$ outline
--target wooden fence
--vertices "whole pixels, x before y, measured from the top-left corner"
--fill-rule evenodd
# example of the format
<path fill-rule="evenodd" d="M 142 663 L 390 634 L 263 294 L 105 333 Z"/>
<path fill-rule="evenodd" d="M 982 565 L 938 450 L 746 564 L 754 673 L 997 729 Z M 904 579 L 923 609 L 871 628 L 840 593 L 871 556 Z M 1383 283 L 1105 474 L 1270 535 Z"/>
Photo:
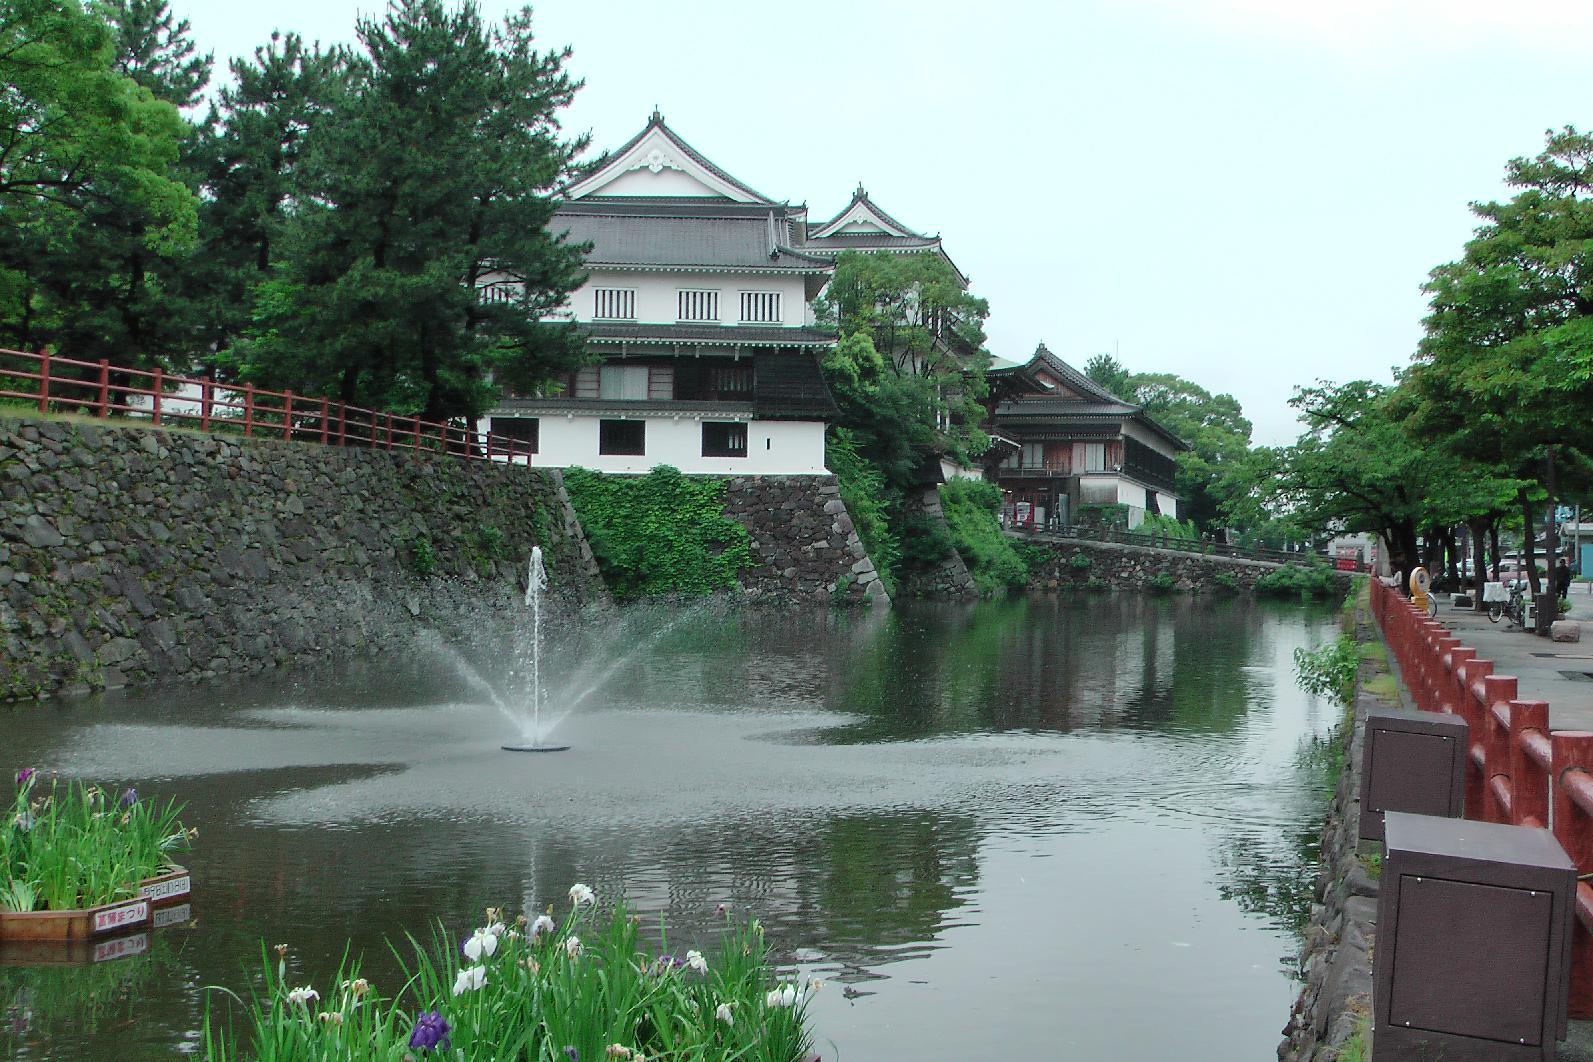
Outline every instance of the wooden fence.
<path fill-rule="evenodd" d="M 1493 674 L 1493 662 L 1483 659 L 1396 592 L 1372 580 L 1372 610 L 1402 671 L 1407 688 L 1418 709 L 1459 715 L 1468 723 L 1470 747 L 1466 759 L 1465 812 L 1472 819 L 1550 829 L 1576 866 L 1579 874 L 1573 927 L 1570 1013 L 1573 1018 L 1593 1018 L 1593 889 L 1587 881 L 1593 877 L 1593 733 L 1550 730 L 1548 702 L 1517 699 L 1517 678 Z"/>
<path fill-rule="evenodd" d="M 90 362 L 0 348 L 0 399 L 35 405 L 39 413 L 78 413 L 105 419 L 116 417 L 139 420 L 157 426 L 174 426 L 240 434 L 248 438 L 275 438 L 328 445 L 433 452 L 468 459 L 532 465 L 535 446 L 526 440 L 480 432 L 465 424 L 425 421 L 417 415 L 402 415 L 355 406 L 339 401 L 233 384 L 111 365 L 106 359 Z"/>

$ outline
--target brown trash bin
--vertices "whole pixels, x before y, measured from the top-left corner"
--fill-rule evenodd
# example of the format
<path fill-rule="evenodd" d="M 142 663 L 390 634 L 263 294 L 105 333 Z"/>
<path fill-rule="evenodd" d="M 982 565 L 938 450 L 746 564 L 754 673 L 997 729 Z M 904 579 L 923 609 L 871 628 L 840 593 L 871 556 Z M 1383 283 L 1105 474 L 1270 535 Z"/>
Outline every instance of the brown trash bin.
<path fill-rule="evenodd" d="M 1374 1061 L 1429 1060 L 1492 1062 L 1554 1059 L 1556 1040 L 1565 1036 L 1576 869 L 1548 830 L 1390 811 L 1385 815 L 1385 842 L 1374 956 Z"/>
<path fill-rule="evenodd" d="M 1443 713 L 1374 708 L 1366 712 L 1362 746 L 1359 834 L 1364 841 L 1383 838 L 1383 820 L 1386 810 L 1447 817 L 1461 817 L 1464 813 L 1464 780 L 1469 729 L 1463 717 Z"/>

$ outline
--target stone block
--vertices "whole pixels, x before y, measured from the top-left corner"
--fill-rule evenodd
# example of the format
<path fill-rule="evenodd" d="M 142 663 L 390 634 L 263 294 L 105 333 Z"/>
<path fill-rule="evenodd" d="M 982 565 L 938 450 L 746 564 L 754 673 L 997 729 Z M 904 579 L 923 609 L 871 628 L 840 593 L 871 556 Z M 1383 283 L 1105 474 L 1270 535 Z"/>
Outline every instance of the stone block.
<path fill-rule="evenodd" d="M 1551 639 L 1556 642 L 1576 643 L 1580 641 L 1580 622 L 1573 620 L 1556 620 L 1551 624 L 1550 633 Z"/>
<path fill-rule="evenodd" d="M 23 541 L 35 548 L 53 548 L 62 545 L 65 540 L 62 534 L 48 521 L 37 515 L 31 515 L 23 523 L 21 530 Z"/>

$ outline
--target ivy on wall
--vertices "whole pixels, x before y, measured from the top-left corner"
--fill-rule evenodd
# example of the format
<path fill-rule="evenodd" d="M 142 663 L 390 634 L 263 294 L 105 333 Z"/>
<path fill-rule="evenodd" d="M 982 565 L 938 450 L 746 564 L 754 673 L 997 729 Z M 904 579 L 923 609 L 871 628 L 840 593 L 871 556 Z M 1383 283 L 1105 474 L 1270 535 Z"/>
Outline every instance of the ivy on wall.
<path fill-rule="evenodd" d="M 737 587 L 739 574 L 754 565 L 750 536 L 744 527 L 724 515 L 725 480 L 687 477 L 671 466 L 658 466 L 645 475 L 611 475 L 573 467 L 564 472 L 565 485 L 609 590 L 619 600 L 666 593 L 700 596 Z"/>

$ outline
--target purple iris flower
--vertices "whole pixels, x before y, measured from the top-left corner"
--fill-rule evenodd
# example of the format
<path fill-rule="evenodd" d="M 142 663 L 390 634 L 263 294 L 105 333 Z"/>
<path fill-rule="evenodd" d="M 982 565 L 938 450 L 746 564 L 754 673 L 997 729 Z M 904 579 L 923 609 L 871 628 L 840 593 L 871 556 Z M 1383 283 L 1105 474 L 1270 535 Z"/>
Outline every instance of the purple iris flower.
<path fill-rule="evenodd" d="M 16 785 L 21 786 L 26 784 L 33 778 L 36 773 L 36 769 L 31 767 L 26 767 L 18 770 L 15 777 Z"/>
<path fill-rule="evenodd" d="M 579 1053 L 577 1048 L 573 1046 L 566 1046 L 563 1050 L 570 1062 L 579 1062 Z"/>
<path fill-rule="evenodd" d="M 435 1049 L 446 1052 L 450 1046 L 450 1027 L 437 1010 L 420 1015 L 409 1041 L 409 1047 L 430 1050 Z"/>
<path fill-rule="evenodd" d="M 139 798 L 136 789 L 129 787 L 122 795 L 119 802 L 119 806 L 124 809 L 128 808 L 137 803 Z"/>

